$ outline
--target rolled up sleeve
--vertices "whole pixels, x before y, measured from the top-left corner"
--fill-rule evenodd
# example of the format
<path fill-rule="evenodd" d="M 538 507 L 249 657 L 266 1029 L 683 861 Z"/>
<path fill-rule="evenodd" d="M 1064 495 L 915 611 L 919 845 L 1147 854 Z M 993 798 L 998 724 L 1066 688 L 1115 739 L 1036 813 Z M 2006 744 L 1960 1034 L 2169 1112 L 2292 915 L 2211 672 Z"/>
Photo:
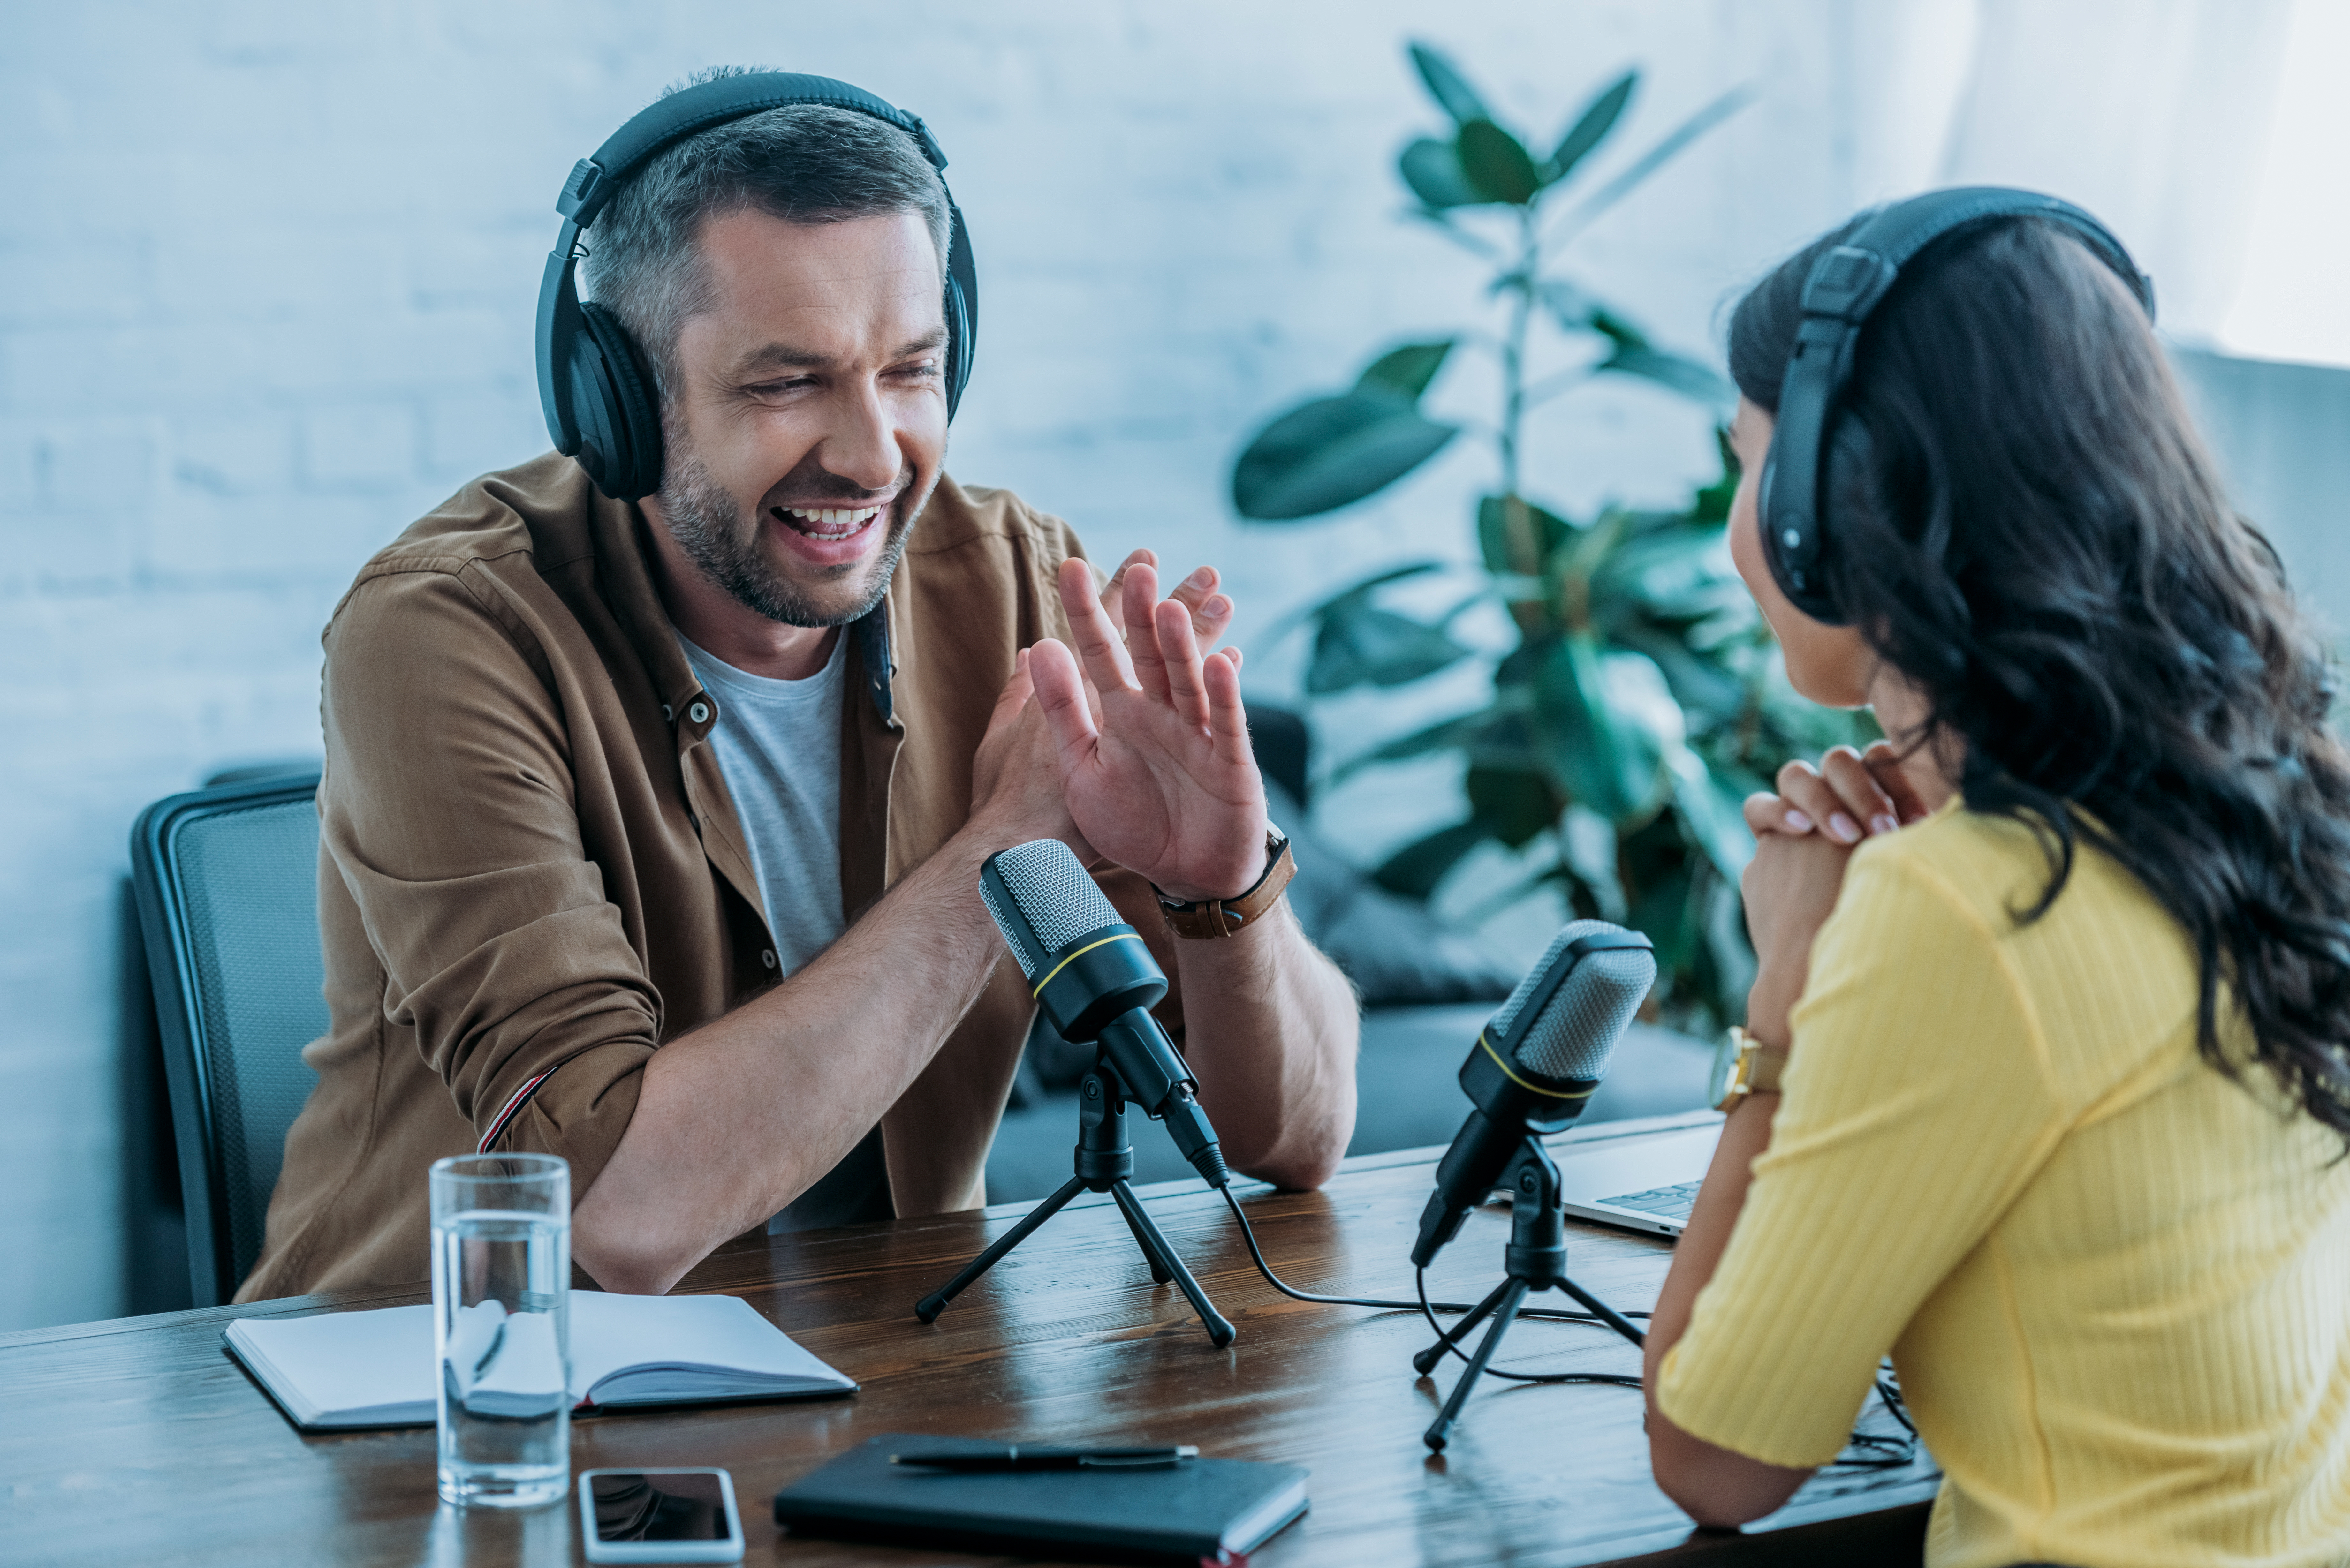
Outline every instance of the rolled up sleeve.
<path fill-rule="evenodd" d="M 372 577 L 355 587 L 328 630 L 323 711 L 327 761 L 319 796 L 322 844 L 357 906 L 384 971 L 386 1020 L 406 1030 L 484 1143 L 561 1155 L 573 1165 L 575 1197 L 592 1184 L 632 1116 L 641 1071 L 660 1036 L 660 1000 L 582 841 L 572 789 L 574 762 L 546 662 L 488 583 L 471 571 L 410 570 Z"/>

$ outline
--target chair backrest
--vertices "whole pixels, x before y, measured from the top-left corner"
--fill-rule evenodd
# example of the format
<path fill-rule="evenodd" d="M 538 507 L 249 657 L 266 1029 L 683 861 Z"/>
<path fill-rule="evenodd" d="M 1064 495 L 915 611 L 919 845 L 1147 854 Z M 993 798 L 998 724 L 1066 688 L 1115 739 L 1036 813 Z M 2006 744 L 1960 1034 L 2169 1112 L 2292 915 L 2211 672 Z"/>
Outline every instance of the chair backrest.
<path fill-rule="evenodd" d="M 185 1205 L 192 1297 L 198 1307 L 226 1302 L 257 1258 L 287 1130 L 317 1079 L 299 1053 L 328 1030 L 317 898 L 316 772 L 248 780 L 166 798 L 142 812 L 131 834 L 133 879 L 156 1002 Z"/>

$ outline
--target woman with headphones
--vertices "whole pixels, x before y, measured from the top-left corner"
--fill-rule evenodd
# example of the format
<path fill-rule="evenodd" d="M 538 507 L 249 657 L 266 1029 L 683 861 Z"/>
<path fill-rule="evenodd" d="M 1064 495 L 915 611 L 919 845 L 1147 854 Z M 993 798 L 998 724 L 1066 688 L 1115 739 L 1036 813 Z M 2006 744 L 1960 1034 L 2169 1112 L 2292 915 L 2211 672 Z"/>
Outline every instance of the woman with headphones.
<path fill-rule="evenodd" d="M 1944 192 L 1855 220 L 1777 268 L 1738 306 L 1730 332 L 1742 477 L 1730 524 L 1735 562 L 1783 645 L 1790 680 L 1814 701 L 1872 709 L 1888 741 L 1788 770 L 1747 808 L 1760 844 L 1743 887 L 1759 964 L 1721 1144 L 1658 1306 L 1647 1348 L 1651 1454 L 1659 1483 L 1702 1523 L 1730 1525 L 1769 1513 L 1838 1450 L 1888 1351 L 1922 1438 L 1945 1471 L 1926 1553 L 1931 1564 L 2305 1564 L 2350 1563 L 2350 755 L 2326 725 L 2334 691 L 2326 649 L 2295 608 L 2272 550 L 2229 508 L 2151 328 L 2152 288 L 2087 213 L 2022 192 Z"/>

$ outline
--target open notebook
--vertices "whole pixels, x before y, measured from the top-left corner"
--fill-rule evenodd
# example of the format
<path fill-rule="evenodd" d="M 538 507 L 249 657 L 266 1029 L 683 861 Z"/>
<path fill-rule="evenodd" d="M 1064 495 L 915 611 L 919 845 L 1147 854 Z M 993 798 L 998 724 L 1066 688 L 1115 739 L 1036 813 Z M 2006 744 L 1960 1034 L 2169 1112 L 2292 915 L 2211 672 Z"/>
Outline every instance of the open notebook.
<path fill-rule="evenodd" d="M 816 1397 L 855 1392 L 857 1384 L 797 1345 L 738 1298 L 722 1295 L 650 1297 L 574 1290 L 570 1294 L 571 1397 L 582 1408 Z M 239 1318 L 225 1332 L 226 1345 L 302 1428 L 335 1428 L 432 1425 L 435 1421 L 432 1308 L 418 1305 L 283 1319 Z M 538 1315 L 526 1314 L 505 1321 L 509 1331 Z"/>

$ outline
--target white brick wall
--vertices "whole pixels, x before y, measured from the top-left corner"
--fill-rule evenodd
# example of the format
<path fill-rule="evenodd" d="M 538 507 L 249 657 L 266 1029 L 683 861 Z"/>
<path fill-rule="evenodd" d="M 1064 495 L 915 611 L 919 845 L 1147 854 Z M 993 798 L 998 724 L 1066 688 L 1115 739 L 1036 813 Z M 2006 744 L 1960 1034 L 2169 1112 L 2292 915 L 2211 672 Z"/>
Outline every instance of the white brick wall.
<path fill-rule="evenodd" d="M 1243 533 L 1222 500 L 1229 457 L 1253 424 L 1304 390 L 1345 380 L 1378 342 L 1470 317 L 1477 275 L 1440 241 L 1397 223 L 1391 153 L 1433 119 L 1400 55 L 1407 36 L 1437 37 L 1543 135 L 1622 64 L 1651 68 L 1633 130 L 1645 140 L 1735 80 L 1762 83 L 1764 100 L 1617 214 L 1590 245 L 1589 272 L 1669 337 L 1700 346 L 1726 290 L 1852 203 L 1849 0 L 1431 4 L 1113 4 L 1087 0 L 840 6 L 692 0 L 663 6 L 489 0 L 249 0 L 193 4 L 16 5 L 0 29 L 0 1329 L 104 1315 L 122 1303 L 114 906 L 130 822 L 141 805 L 236 761 L 315 753 L 318 627 L 359 562 L 459 483 L 544 447 L 529 363 L 530 309 L 564 172 L 670 78 L 710 61 L 767 62 L 847 77 L 927 116 L 954 161 L 950 179 L 974 227 L 983 285 L 983 347 L 951 466 L 1073 518 L 1105 556 L 1140 543 L 1226 565 L 1243 607 L 1243 635 L 1311 592 L 1392 558 L 1462 548 L 1462 504 L 1487 469 L 1467 447 L 1395 499 L 1343 523 Z M 1564 409 L 1537 432 L 1536 484 L 1569 502 L 1675 495 L 1711 462 L 1700 421 L 1636 387 Z M 1263 658 L 1251 675 L 1278 691 L 1284 660 Z M 1445 398 L 1473 404 L 1473 371 Z"/>

